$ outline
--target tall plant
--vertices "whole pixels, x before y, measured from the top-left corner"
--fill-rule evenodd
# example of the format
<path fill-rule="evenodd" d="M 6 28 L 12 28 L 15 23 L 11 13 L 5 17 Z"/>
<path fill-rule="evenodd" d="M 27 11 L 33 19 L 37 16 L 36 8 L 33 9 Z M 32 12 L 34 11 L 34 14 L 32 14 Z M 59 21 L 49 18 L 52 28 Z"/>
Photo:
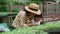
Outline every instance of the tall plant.
<path fill-rule="evenodd" d="M 3 5 L 5 6 L 0 6 L 0 12 L 3 12 L 1 11 L 6 12 L 9 10 L 7 10 L 7 6 Z"/>
<path fill-rule="evenodd" d="M 9 3 L 9 0 L 0 0 L 0 4 L 4 4 L 2 5 L 7 4 Z"/>
<path fill-rule="evenodd" d="M 5 4 L 9 4 L 9 0 L 0 0 L 0 13 L 1 11 L 6 12 L 7 10 L 7 5 Z"/>

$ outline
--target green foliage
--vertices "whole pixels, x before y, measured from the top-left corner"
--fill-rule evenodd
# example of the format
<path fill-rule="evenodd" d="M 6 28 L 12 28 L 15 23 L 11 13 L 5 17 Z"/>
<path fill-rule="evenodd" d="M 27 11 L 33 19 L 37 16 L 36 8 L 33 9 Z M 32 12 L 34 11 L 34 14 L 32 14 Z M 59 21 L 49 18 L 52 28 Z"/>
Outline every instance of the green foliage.
<path fill-rule="evenodd" d="M 3 11 L 3 12 L 7 12 L 7 8 L 6 4 L 9 4 L 9 0 L 0 0 L 0 12 Z"/>
<path fill-rule="evenodd" d="M 30 0 L 33 1 L 43 1 L 41 0 Z"/>
<path fill-rule="evenodd" d="M 12 1 L 14 2 L 11 2 L 15 5 L 23 5 L 23 2 Z"/>
<path fill-rule="evenodd" d="M 19 12 L 19 10 L 17 9 L 13 9 L 13 12 Z"/>
<path fill-rule="evenodd" d="M 26 3 L 26 5 L 30 5 L 28 4 L 33 3 L 39 4 L 42 2 L 40 1 L 33 1 L 29 2 L 31 1 L 27 2 L 23 2 L 25 3 L 21 2 L 13 1 L 13 4 L 18 5 L 22 5 Z"/>
<path fill-rule="evenodd" d="M 2 5 L 6 4 L 9 4 L 9 0 L 0 0 L 0 4 L 4 4 Z"/>
<path fill-rule="evenodd" d="M 37 32 L 38 30 L 37 30 L 37 27 L 23 27 L 23 28 L 20 28 L 7 33 L 1 33 L 1 34 L 37 34 L 37 33 L 40 33 L 40 32 Z M 44 32 L 44 34 L 46 33 Z M 41 32 L 42 33 L 42 32 Z"/>
<path fill-rule="evenodd" d="M 43 24 L 39 26 L 37 26 L 27 27 L 29 26 L 20 28 L 14 30 L 10 32 L 4 33 L 0 33 L 3 34 L 46 34 L 48 33 L 44 31 L 49 30 L 60 28 L 60 22 L 56 22 L 54 23 L 49 23 Z"/>
<path fill-rule="evenodd" d="M 50 23 L 47 23 L 40 26 L 39 25 L 40 29 L 39 27 L 40 30 L 45 30 L 46 31 L 51 30 L 60 29 L 60 22 L 54 22 Z"/>
<path fill-rule="evenodd" d="M 26 5 L 30 5 L 28 4 L 33 3 L 39 4 L 42 2 L 38 1 L 33 1 L 31 2 L 26 2 Z"/>
<path fill-rule="evenodd" d="M 1 11 L 6 12 L 9 10 L 7 10 L 7 6 L 0 6 L 0 12 L 3 12 Z"/>

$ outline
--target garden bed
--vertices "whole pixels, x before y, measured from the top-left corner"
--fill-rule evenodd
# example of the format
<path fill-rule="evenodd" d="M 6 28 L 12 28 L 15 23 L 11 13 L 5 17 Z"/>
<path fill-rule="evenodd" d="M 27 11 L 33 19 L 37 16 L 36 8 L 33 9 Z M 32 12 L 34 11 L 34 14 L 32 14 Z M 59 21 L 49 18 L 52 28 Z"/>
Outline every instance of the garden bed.
<path fill-rule="evenodd" d="M 4 32 L 0 34 L 38 34 L 36 33 L 41 34 L 48 34 L 48 33 L 51 29 L 53 31 L 54 30 L 58 31 L 56 29 L 60 29 L 60 22 L 55 22 L 51 23 L 46 23 L 39 26 L 34 26 L 30 27 L 26 26 L 28 27 L 19 28 L 9 32 Z M 60 30 L 59 30 L 59 31 L 60 31 Z"/>

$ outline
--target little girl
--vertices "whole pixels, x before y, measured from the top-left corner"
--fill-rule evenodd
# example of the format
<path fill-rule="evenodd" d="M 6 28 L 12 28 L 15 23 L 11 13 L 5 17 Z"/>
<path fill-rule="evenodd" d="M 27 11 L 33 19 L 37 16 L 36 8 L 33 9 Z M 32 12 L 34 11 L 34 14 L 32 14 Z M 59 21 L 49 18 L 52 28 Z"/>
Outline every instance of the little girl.
<path fill-rule="evenodd" d="M 42 14 L 40 15 L 35 15 L 34 19 L 33 21 L 32 19 L 33 23 L 37 24 L 37 26 L 41 25 L 39 24 L 42 23 Z"/>
<path fill-rule="evenodd" d="M 29 26 L 34 26 L 31 24 L 35 24 L 35 26 L 39 26 L 42 22 L 42 14 L 40 15 L 35 15 L 33 19 L 31 21 L 27 20 L 30 22 L 28 23 L 32 25 Z"/>

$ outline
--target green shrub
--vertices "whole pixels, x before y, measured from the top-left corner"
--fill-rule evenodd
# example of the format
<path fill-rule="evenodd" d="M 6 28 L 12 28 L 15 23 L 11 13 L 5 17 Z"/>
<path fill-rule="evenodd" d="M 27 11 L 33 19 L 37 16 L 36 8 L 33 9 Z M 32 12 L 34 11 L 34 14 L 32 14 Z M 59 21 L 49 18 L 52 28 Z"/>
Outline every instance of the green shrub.
<path fill-rule="evenodd" d="M 0 12 L 3 11 L 4 12 L 8 11 L 7 8 L 6 4 L 9 4 L 9 0 L 0 0 Z"/>
<path fill-rule="evenodd" d="M 56 22 L 54 23 L 49 23 L 43 24 L 39 26 L 35 26 L 29 27 L 28 26 L 26 27 L 16 29 L 10 32 L 4 33 L 0 33 L 3 34 L 46 34 L 48 33 L 44 31 L 49 30 L 50 30 L 58 28 L 60 28 L 60 22 Z"/>
<path fill-rule="evenodd" d="M 0 0 L 0 4 L 4 4 L 2 5 L 6 4 L 9 4 L 9 0 Z"/>
<path fill-rule="evenodd" d="M 12 1 L 14 2 L 11 2 L 15 5 L 23 5 L 23 2 Z"/>
<path fill-rule="evenodd" d="M 33 3 L 39 4 L 42 2 L 38 1 L 33 1 L 31 2 L 26 2 L 26 5 L 30 5 L 28 4 Z"/>
<path fill-rule="evenodd" d="M 9 10 L 7 10 L 7 6 L 0 6 L 0 12 L 3 12 L 1 11 L 6 12 Z"/>
<path fill-rule="evenodd" d="M 21 28 L 14 30 L 10 32 L 5 33 L 7 32 L 3 33 L 0 34 L 36 34 L 41 32 L 42 34 L 42 31 L 36 32 L 38 31 L 37 28 L 38 27 L 24 27 L 22 28 Z M 45 32 L 43 33 L 45 34 Z"/>
<path fill-rule="evenodd" d="M 21 2 L 13 1 L 13 4 L 18 5 L 22 5 L 26 3 L 26 5 L 30 5 L 28 4 L 33 3 L 39 4 L 42 2 L 40 1 L 33 1 L 29 2 L 31 1 L 27 2 L 23 2 L 25 3 Z"/>
<path fill-rule="evenodd" d="M 19 10 L 17 9 L 13 9 L 13 12 L 19 12 Z"/>
<path fill-rule="evenodd" d="M 46 30 L 45 31 L 51 30 L 60 29 L 60 22 L 54 22 L 52 23 L 47 23 L 39 26 L 40 28 L 38 29 L 42 30 Z"/>

